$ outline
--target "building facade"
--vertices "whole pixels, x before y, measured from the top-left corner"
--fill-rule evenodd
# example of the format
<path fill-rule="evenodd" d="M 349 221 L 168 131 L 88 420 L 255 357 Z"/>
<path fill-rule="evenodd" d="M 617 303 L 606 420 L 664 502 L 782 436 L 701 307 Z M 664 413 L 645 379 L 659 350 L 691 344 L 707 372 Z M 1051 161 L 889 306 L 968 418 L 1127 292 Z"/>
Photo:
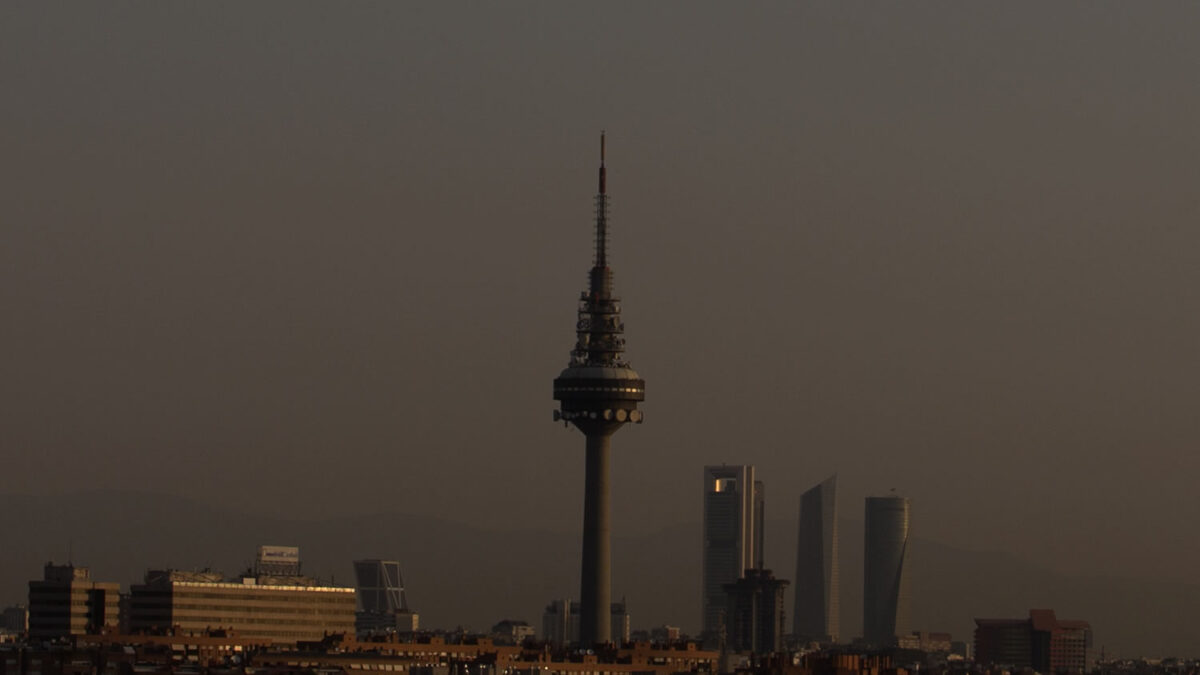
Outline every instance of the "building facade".
<path fill-rule="evenodd" d="M 906 635 L 898 636 L 897 645 L 900 649 L 920 651 L 930 653 L 940 652 L 949 653 L 953 651 L 953 641 L 950 633 L 922 631 L 913 631 Z"/>
<path fill-rule="evenodd" d="M 746 570 L 763 567 L 764 489 L 762 483 L 755 480 L 753 466 L 747 465 L 704 466 L 703 475 L 702 612 L 701 623 L 703 632 L 710 636 L 718 634 L 724 625 L 727 602 L 725 586 L 739 580 Z"/>
<path fill-rule="evenodd" d="M 870 497 L 866 499 L 863 608 L 863 638 L 869 645 L 884 646 L 893 644 L 898 636 L 909 632 L 909 544 L 911 511 L 909 499 L 892 495 L 883 497 Z"/>
<path fill-rule="evenodd" d="M 1033 669 L 1042 673 L 1083 672 L 1091 666 L 1092 631 L 1089 622 L 1076 620 L 1057 620 L 1054 610 L 1031 610 L 1029 619 L 976 619 L 975 642 L 975 661 L 980 664 L 994 664 Z"/>
<path fill-rule="evenodd" d="M 562 646 L 580 643 L 580 603 L 563 599 L 556 599 L 549 603 L 544 610 L 542 625 L 542 639 L 553 645 Z M 615 603 L 610 603 L 609 626 L 612 641 L 619 645 L 631 640 L 631 619 L 625 601 Z"/>
<path fill-rule="evenodd" d="M 836 492 L 836 474 L 803 493 L 800 503 L 794 603 L 793 634 L 802 640 L 835 643 L 839 640 L 840 610 L 840 597 Z"/>
<path fill-rule="evenodd" d="M 129 628 L 131 633 L 159 633 L 171 631 L 186 635 L 201 635 L 212 629 L 229 629 L 246 638 L 293 644 L 299 641 L 320 640 L 329 634 L 353 634 L 355 629 L 355 594 L 352 588 L 321 586 L 301 577 L 295 579 L 304 585 L 259 583 L 256 577 L 245 577 L 236 582 L 220 581 L 221 576 L 214 572 L 148 571 L 144 584 L 131 587 L 129 606 Z"/>
<path fill-rule="evenodd" d="M 726 625 L 726 647 L 729 651 L 762 655 L 772 654 L 782 649 L 786 625 L 784 608 L 786 580 L 775 579 L 770 570 L 760 569 L 748 569 L 742 578 L 733 583 L 724 585 L 727 596 Z"/>
<path fill-rule="evenodd" d="M 501 645 L 521 645 L 527 640 L 535 639 L 536 633 L 535 628 L 523 620 L 505 619 L 492 626 L 489 634 L 495 643 Z"/>
<path fill-rule="evenodd" d="M 14 605 L 5 608 L 0 615 L 0 630 L 6 632 L 11 635 L 23 635 L 28 628 L 28 608 L 24 605 Z"/>
<path fill-rule="evenodd" d="M 46 563 L 43 579 L 29 582 L 28 616 L 28 632 L 30 639 L 51 639 L 98 633 L 106 628 L 115 630 L 119 623 L 120 587 L 118 583 L 92 581 L 89 568 Z"/>
<path fill-rule="evenodd" d="M 390 560 L 367 559 L 354 561 L 356 584 L 355 590 L 357 604 L 356 627 L 359 632 L 382 631 L 412 632 L 419 628 L 419 615 L 409 608 L 405 589 L 398 561 Z"/>

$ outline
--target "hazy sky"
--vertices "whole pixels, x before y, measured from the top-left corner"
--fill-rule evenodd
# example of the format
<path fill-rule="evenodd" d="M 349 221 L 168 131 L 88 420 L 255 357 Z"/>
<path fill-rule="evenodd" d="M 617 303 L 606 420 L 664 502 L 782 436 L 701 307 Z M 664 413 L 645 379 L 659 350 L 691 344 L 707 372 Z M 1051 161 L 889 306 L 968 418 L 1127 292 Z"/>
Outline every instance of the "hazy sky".
<path fill-rule="evenodd" d="M 587 278 L 598 131 L 607 128 L 615 279 L 624 303 L 629 358 L 647 381 L 646 424 L 621 431 L 613 443 L 614 528 L 631 533 L 699 519 L 702 465 L 753 462 L 766 479 L 769 515 L 794 513 L 800 491 L 837 471 L 843 514 L 861 518 L 862 497 L 894 488 L 913 499 L 915 532 L 960 546 L 1006 549 L 1059 569 L 1191 579 L 1200 560 L 1200 455 L 1200 296 L 1200 5 L 1189 3 L 833 3 L 450 4 L 446 3 L 0 3 L 0 303 L 0 492 L 57 493 L 97 488 L 152 489 L 266 514 L 329 515 L 392 510 L 509 527 L 578 529 L 582 510 L 583 436 L 551 422 L 551 384 L 572 348 L 575 301 Z"/>

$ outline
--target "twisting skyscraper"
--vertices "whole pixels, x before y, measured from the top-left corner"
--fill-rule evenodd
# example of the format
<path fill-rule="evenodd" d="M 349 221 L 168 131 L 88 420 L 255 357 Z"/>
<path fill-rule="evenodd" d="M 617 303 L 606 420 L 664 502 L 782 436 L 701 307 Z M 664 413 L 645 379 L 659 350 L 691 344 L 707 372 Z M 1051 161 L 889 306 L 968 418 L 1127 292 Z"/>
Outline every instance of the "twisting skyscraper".
<path fill-rule="evenodd" d="M 805 492 L 801 497 L 799 517 L 794 617 L 794 634 L 802 639 L 837 642 L 839 635 L 840 610 L 839 593 L 838 540 L 836 499 L 836 474 Z"/>
<path fill-rule="evenodd" d="M 864 568 L 864 581 L 863 638 L 867 643 L 880 646 L 892 644 L 897 635 L 908 632 L 909 594 L 909 579 L 908 559 L 910 524 L 910 504 L 908 499 L 892 495 L 884 497 L 868 497 L 866 502 Z"/>
<path fill-rule="evenodd" d="M 636 405 L 644 399 L 645 383 L 623 358 L 624 342 L 619 300 L 613 293 L 611 270 L 608 265 L 608 197 L 606 192 L 605 145 L 602 133 L 598 193 L 595 198 L 595 252 L 587 290 L 580 295 L 576 328 L 577 340 L 568 365 L 554 381 L 553 397 L 561 403 L 553 418 L 575 425 L 586 436 L 586 464 L 581 585 L 580 642 L 586 645 L 610 642 L 610 545 L 608 463 L 611 436 L 627 422 L 641 423 L 642 415 Z"/>

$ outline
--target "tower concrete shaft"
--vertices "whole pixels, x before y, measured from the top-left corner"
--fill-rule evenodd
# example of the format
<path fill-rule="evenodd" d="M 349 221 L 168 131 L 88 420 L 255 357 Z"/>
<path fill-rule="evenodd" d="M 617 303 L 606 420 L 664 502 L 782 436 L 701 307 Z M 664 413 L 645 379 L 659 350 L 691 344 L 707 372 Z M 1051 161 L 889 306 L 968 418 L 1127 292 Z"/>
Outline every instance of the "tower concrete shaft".
<path fill-rule="evenodd" d="M 611 577 L 609 459 L 611 432 L 586 435 L 586 463 L 581 583 L 580 628 L 581 642 L 596 644 L 610 642 Z"/>
<path fill-rule="evenodd" d="M 580 643 L 586 646 L 609 642 L 611 638 L 610 619 L 611 606 L 609 453 L 612 434 L 627 423 L 641 423 L 642 416 L 636 405 L 644 399 L 644 382 L 623 358 L 624 342 L 619 300 L 612 292 L 612 271 L 608 266 L 608 202 L 604 161 L 604 138 L 602 134 L 598 193 L 596 197 L 595 255 L 587 289 L 580 296 L 576 329 L 577 339 L 567 366 L 554 381 L 554 399 L 560 402 L 560 408 L 554 411 L 554 419 L 577 427 L 586 437 L 586 463 L 580 609 Z"/>

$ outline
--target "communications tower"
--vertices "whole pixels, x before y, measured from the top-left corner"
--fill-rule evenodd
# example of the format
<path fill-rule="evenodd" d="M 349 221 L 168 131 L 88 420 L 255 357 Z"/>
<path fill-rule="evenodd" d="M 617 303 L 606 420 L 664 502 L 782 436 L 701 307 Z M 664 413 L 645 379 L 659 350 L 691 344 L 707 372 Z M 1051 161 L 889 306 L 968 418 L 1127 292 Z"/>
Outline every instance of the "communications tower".
<path fill-rule="evenodd" d="M 586 466 L 580 608 L 580 643 L 585 646 L 610 642 L 610 542 L 608 466 L 611 436 L 626 423 L 642 423 L 642 414 L 636 407 L 644 398 L 645 383 L 623 358 L 624 342 L 619 299 L 613 293 L 607 252 L 609 199 L 606 193 L 605 142 L 602 132 L 598 193 L 595 198 L 595 251 L 587 290 L 580 295 L 576 328 L 577 340 L 568 365 L 554 381 L 553 396 L 561 405 L 554 413 L 554 420 L 574 425 L 586 436 Z"/>

